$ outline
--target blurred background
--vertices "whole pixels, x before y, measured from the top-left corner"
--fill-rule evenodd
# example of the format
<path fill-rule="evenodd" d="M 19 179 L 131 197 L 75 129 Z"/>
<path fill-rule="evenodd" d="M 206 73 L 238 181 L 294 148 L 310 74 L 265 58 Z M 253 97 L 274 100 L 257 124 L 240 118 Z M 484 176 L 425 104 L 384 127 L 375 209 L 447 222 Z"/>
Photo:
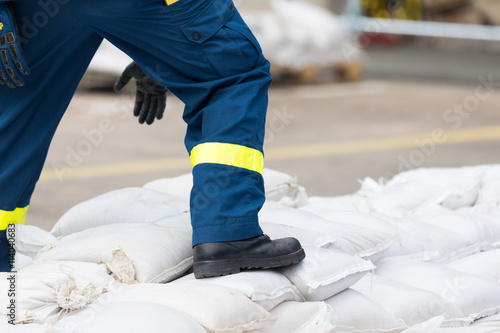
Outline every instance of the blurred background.
<path fill-rule="evenodd" d="M 421 167 L 456 167 L 481 164 L 500 163 L 500 29 L 500 2 L 495 0 L 237 0 L 235 4 L 260 42 L 265 55 L 271 61 L 274 80 L 270 93 L 266 140 L 266 167 L 295 175 L 311 196 L 334 196 L 352 193 L 359 189 L 359 180 L 364 178 L 387 179 L 400 172 Z M 40 180 L 32 200 L 27 223 L 49 230 L 64 212 L 76 204 L 111 190 L 142 185 L 155 179 L 190 173 L 190 163 L 183 141 L 186 127 L 182 120 L 183 103 L 169 94 L 165 117 L 151 126 L 140 125 L 132 114 L 134 95 L 134 87 L 119 95 L 111 91 L 114 81 L 131 60 L 105 41 L 94 59 L 55 136 Z"/>

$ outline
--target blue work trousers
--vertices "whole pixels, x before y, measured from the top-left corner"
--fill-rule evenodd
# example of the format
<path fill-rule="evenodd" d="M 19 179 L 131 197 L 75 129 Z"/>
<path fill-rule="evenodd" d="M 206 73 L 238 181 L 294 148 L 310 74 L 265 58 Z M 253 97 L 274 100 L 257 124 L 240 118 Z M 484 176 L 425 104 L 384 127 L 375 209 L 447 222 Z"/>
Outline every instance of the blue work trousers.
<path fill-rule="evenodd" d="M 240 16 L 231 0 L 180 0 L 170 5 L 161 0 L 19 0 L 12 3 L 24 54 L 31 71 L 24 87 L 12 89 L 0 85 L 0 212 L 16 212 L 15 216 L 23 218 L 38 179 L 53 135 L 81 79 L 100 43 L 105 38 L 133 58 L 144 71 L 185 103 L 183 118 L 187 124 L 185 144 L 193 163 L 194 184 L 191 195 L 191 215 L 193 231 L 193 244 L 244 239 L 262 234 L 257 216 L 265 198 L 261 164 L 268 90 L 271 80 L 268 61 L 263 57 L 259 44 Z"/>

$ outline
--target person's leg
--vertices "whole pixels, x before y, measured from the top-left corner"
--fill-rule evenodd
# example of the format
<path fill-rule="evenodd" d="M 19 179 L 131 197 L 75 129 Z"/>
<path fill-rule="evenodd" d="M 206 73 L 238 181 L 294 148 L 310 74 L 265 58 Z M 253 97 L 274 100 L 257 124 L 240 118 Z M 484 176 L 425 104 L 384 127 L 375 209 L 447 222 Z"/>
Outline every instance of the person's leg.
<path fill-rule="evenodd" d="M 77 13 L 100 34 L 128 54 L 151 76 L 158 82 L 167 87 L 186 104 L 184 119 L 188 125 L 186 144 L 194 165 L 194 184 L 191 201 L 191 209 L 193 229 L 193 245 L 205 242 L 245 239 L 261 235 L 257 215 L 264 201 L 264 191 L 262 173 L 262 151 L 267 103 L 267 91 L 270 84 L 269 64 L 262 54 L 257 42 L 238 14 L 231 1 L 225 0 L 212 1 L 181 0 L 169 6 L 159 1 L 107 1 L 97 13 L 94 8 L 103 2 L 99 0 L 77 0 L 72 2 Z"/>
<path fill-rule="evenodd" d="M 271 80 L 268 61 L 263 56 L 259 45 L 230 0 L 179 0 L 171 5 L 155 0 L 115 0 L 104 2 L 97 0 L 74 0 L 72 4 L 81 17 L 100 34 L 132 57 L 144 71 L 159 83 L 168 88 L 186 104 L 184 115 L 188 128 L 185 142 L 192 161 L 194 186 L 191 195 L 191 215 L 195 253 L 195 274 L 197 270 L 197 253 L 204 257 L 206 252 L 196 245 L 218 242 L 228 242 L 251 239 L 263 234 L 258 222 L 258 213 L 265 200 L 263 180 L 263 144 L 268 90 Z M 277 246 L 283 251 L 302 251 L 296 241 L 284 246 Z M 250 246 L 258 247 L 269 240 L 260 238 Z M 288 260 L 274 260 L 276 264 L 285 265 Z M 239 262 L 228 273 L 239 271 Z M 294 262 L 303 254 L 298 253 L 289 263 Z M 261 267 L 273 267 L 267 260 Z M 96 12 L 95 8 L 102 3 L 100 11 Z M 261 251 L 265 255 L 275 255 L 266 251 Z"/>
<path fill-rule="evenodd" d="M 0 230 L 6 229 L 9 224 L 23 224 L 30 200 L 44 163 L 51 139 L 73 95 L 75 90 L 102 38 L 81 24 L 65 1 L 45 1 L 24 0 L 13 2 L 13 11 L 17 23 L 23 53 L 31 70 L 24 86 L 13 90 L 2 84 L 0 88 Z M 3 234 L 0 241 L 0 259 L 5 251 Z M 0 264 L 0 271 L 9 270 L 2 257 Z"/>

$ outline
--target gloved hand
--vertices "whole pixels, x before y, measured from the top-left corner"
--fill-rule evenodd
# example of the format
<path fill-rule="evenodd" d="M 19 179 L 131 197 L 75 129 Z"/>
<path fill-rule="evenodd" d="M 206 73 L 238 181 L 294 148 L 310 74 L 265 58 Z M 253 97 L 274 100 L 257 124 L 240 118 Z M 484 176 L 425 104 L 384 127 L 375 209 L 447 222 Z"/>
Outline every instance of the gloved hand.
<path fill-rule="evenodd" d="M 0 85 L 6 84 L 10 88 L 20 87 L 24 85 L 24 80 L 23 76 L 29 75 L 29 69 L 21 52 L 18 36 L 14 19 L 10 6 L 4 1 L 0 1 L 0 73 Z"/>
<path fill-rule="evenodd" d="M 117 92 L 121 91 L 130 80 L 133 77 L 136 81 L 137 91 L 134 112 L 134 116 L 139 117 L 139 123 L 143 124 L 145 121 L 149 126 L 154 122 L 155 118 L 159 120 L 162 119 L 165 108 L 168 89 L 158 84 L 151 78 L 133 61 L 125 70 L 115 84 L 114 89 Z"/>

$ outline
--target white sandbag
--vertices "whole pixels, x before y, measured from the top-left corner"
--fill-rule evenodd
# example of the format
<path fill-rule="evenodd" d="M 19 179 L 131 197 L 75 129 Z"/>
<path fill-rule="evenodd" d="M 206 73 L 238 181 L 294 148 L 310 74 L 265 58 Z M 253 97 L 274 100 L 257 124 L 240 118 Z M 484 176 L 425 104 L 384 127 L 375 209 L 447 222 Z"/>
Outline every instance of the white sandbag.
<path fill-rule="evenodd" d="M 192 232 L 190 228 L 184 228 L 166 227 L 150 223 L 124 223 L 106 225 L 89 229 L 63 237 L 51 248 L 45 248 L 40 251 L 34 262 L 65 260 L 81 261 L 95 263 L 104 262 L 119 280 L 126 283 L 143 282 L 168 282 L 180 276 L 191 267 L 193 253 L 191 243 Z"/>
<path fill-rule="evenodd" d="M 309 197 L 308 204 L 304 208 L 308 207 L 314 209 L 317 213 L 321 207 L 327 210 L 324 212 L 335 211 L 357 211 L 366 213 L 370 213 L 370 209 L 367 198 L 362 196 L 355 193 L 350 195 L 331 197 L 323 197 L 315 196 Z"/>
<path fill-rule="evenodd" d="M 178 283 L 186 281 L 203 285 L 220 285 L 237 291 L 269 311 L 285 301 L 304 301 L 304 299 L 296 287 L 283 275 L 273 270 L 265 270 L 261 271 L 250 271 L 232 275 L 202 279 L 196 280 L 193 273 L 172 282 L 173 283 Z"/>
<path fill-rule="evenodd" d="M 439 204 L 451 209 L 454 209 L 465 206 L 472 206 L 475 202 L 479 192 L 481 181 L 481 173 L 473 168 L 462 168 L 458 169 L 444 168 L 421 168 L 400 173 L 390 180 L 385 184 L 377 183 L 370 179 L 365 179 L 362 184 L 362 189 L 357 193 L 369 199 L 371 209 L 381 214 L 393 217 L 402 217 L 404 213 L 410 213 L 423 208 Z"/>
<path fill-rule="evenodd" d="M 408 327 L 403 321 L 383 310 L 381 306 L 375 303 L 367 297 L 352 289 L 347 289 L 342 292 L 324 301 L 333 309 L 330 321 L 335 327 L 332 332 L 344 333 L 349 332 L 353 333 L 370 332 L 376 332 L 393 333 L 400 332 Z"/>
<path fill-rule="evenodd" d="M 323 218 L 330 221 L 352 225 L 370 230 L 375 230 L 386 233 L 391 236 L 388 237 L 395 240 L 394 244 L 386 251 L 370 257 L 371 262 L 377 262 L 382 256 L 387 257 L 414 253 L 423 252 L 424 246 L 422 241 L 402 230 L 395 225 L 386 221 L 379 217 L 365 213 L 353 211 L 339 210 L 332 210 L 328 208 L 315 205 L 308 205 L 300 208 L 302 210 L 310 212 Z"/>
<path fill-rule="evenodd" d="M 113 301 L 150 302 L 167 306 L 186 315 L 201 325 L 210 332 L 238 333 L 265 328 L 273 325 L 276 320 L 269 312 L 243 295 L 234 290 L 217 285 L 204 285 L 186 281 L 181 283 L 169 284 L 142 284 L 128 285 L 120 292 L 114 295 Z"/>
<path fill-rule="evenodd" d="M 265 328 L 259 331 L 261 333 L 327 333 L 332 332 L 333 326 L 329 320 L 333 309 L 323 302 L 306 302 L 302 303 L 289 301 L 281 304 L 271 311 L 271 314 L 278 318 L 275 324 L 271 327 Z"/>
<path fill-rule="evenodd" d="M 180 197 L 185 199 L 189 199 L 191 191 L 193 184 L 192 173 L 188 173 L 180 176 L 168 178 L 164 178 L 158 179 L 147 183 L 142 187 L 145 189 L 151 190 Z"/>
<path fill-rule="evenodd" d="M 260 225 L 265 234 L 267 234 L 272 239 L 276 239 L 288 237 L 293 237 L 299 240 L 302 246 L 322 247 L 327 248 L 331 247 L 335 247 L 336 240 L 332 234 L 324 234 L 319 231 L 308 230 L 297 228 L 290 226 L 274 223 L 260 222 Z"/>
<path fill-rule="evenodd" d="M 481 187 L 476 204 L 477 205 L 482 205 L 496 209 L 500 206 L 500 165 L 491 165 L 486 167 L 485 168 L 482 176 L 481 183 Z"/>
<path fill-rule="evenodd" d="M 296 286 L 307 301 L 323 301 L 348 288 L 355 283 L 369 271 L 376 267 L 370 262 L 341 252 L 337 250 L 331 249 L 304 247 L 306 254 L 306 258 L 296 265 L 280 268 L 277 270 L 283 274 Z"/>
<path fill-rule="evenodd" d="M 203 333 L 207 331 L 204 328 L 193 320 L 185 315 L 169 307 L 151 302 L 126 302 L 113 301 L 100 305 L 92 305 L 83 310 L 66 317 L 58 322 L 47 327 L 47 333 L 66 333 L 70 332 L 81 333 L 136 333 L 140 332 L 155 333 L 178 333 L 182 332 L 197 333 Z"/>
<path fill-rule="evenodd" d="M 15 257 L 14 267 L 13 271 L 19 271 L 33 264 L 33 258 L 30 257 L 26 255 L 16 252 Z"/>
<path fill-rule="evenodd" d="M 274 223 L 282 224 L 315 232 L 320 231 L 325 235 L 329 235 L 336 240 L 334 246 L 338 249 L 346 253 L 375 261 L 393 244 L 397 241 L 398 235 L 374 229 L 365 228 L 338 222 L 329 221 L 318 216 L 300 209 L 295 209 L 271 202 L 267 202 L 262 209 L 259 216 L 261 222 Z"/>
<path fill-rule="evenodd" d="M 452 304 L 461 311 L 464 320 L 468 320 L 471 322 L 477 319 L 495 314 L 500 311 L 500 289 L 497 285 L 479 277 L 459 272 L 441 265 L 432 263 L 422 263 L 395 258 L 385 261 L 379 265 L 376 271 L 376 274 L 404 284 L 432 292 L 439 295 Z"/>
<path fill-rule="evenodd" d="M 437 294 L 421 289 L 402 284 L 379 275 L 373 274 L 368 274 L 351 287 L 370 299 L 396 318 L 402 320 L 405 325 L 412 326 L 426 321 L 437 316 L 445 315 L 445 325 L 452 327 L 463 326 L 467 325 L 471 322 L 462 318 L 463 316 L 458 308 Z"/>
<path fill-rule="evenodd" d="M 446 264 L 447 267 L 460 272 L 468 274 L 476 275 L 495 284 L 500 285 L 500 249 L 481 252 Z"/>
<path fill-rule="evenodd" d="M 467 239 L 468 245 L 470 247 L 477 247 L 478 249 L 496 247 L 500 246 L 500 223 L 495 223 L 485 218 L 471 214 L 467 214 L 452 212 L 433 214 L 425 218 L 425 222 L 459 234 Z"/>
<path fill-rule="evenodd" d="M 182 198 L 176 196 L 140 188 L 126 188 L 109 192 L 79 204 L 73 207 L 62 216 L 53 228 L 51 232 L 56 236 L 60 236 L 67 235 L 85 230 L 91 228 L 104 225 L 122 223 L 143 223 L 154 222 L 160 220 L 165 224 L 167 220 L 170 226 L 190 226 L 189 209 L 189 202 Z"/>
<path fill-rule="evenodd" d="M 48 249 L 53 248 L 58 241 L 56 237 L 50 233 L 40 228 L 30 225 L 20 224 L 16 226 L 16 240 L 14 246 L 16 250 L 20 255 L 24 255 L 34 259 L 38 253 L 42 249 Z"/>
<path fill-rule="evenodd" d="M 20 271 L 17 276 L 17 318 L 17 322 L 42 324 L 47 320 L 58 320 L 70 313 L 84 308 L 98 298 L 101 294 L 106 293 L 108 286 L 114 282 L 106 266 L 90 263 L 67 261 L 63 262 L 47 262 L 34 264 Z M 0 313 L 5 314 L 5 307 L 1 307 Z"/>
<path fill-rule="evenodd" d="M 439 226 L 424 222 L 423 220 L 412 215 L 406 215 L 400 218 L 385 217 L 384 220 L 392 223 L 409 235 L 422 243 L 422 247 L 420 251 L 418 242 L 413 243 L 414 246 L 400 246 L 405 248 L 405 251 L 399 251 L 399 255 L 411 255 L 415 258 L 421 261 L 438 262 L 443 262 L 458 259 L 478 252 L 481 248 L 476 244 L 472 244 L 464 235 Z M 401 240 L 404 241 L 404 235 Z"/>
<path fill-rule="evenodd" d="M 291 176 L 287 174 L 273 170 L 265 168 L 263 173 L 266 199 L 272 201 L 281 202 L 289 206 L 296 207 L 303 205 L 307 203 L 307 195 L 304 188 L 298 185 L 297 178 Z M 144 185 L 143 188 L 189 199 L 193 182 L 191 173 L 171 178 L 165 178 L 152 181 Z M 219 180 L 222 182 L 225 180 Z"/>

